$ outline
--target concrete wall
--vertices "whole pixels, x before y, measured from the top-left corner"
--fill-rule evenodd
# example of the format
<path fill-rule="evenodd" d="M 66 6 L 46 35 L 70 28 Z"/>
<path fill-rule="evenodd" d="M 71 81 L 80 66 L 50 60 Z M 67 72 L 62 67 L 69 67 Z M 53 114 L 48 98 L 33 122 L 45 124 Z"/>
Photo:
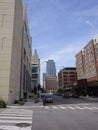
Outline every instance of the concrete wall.
<path fill-rule="evenodd" d="M 0 0 L 0 99 L 2 99 L 6 101 L 7 103 L 8 99 L 9 87 L 10 81 L 9 79 L 10 75 L 11 59 L 12 44 L 13 30 L 14 13 L 14 6 L 15 4 L 13 0 Z"/>
<path fill-rule="evenodd" d="M 11 70 L 10 77 L 10 82 L 9 97 L 9 103 L 12 102 L 14 102 L 15 99 L 19 100 L 17 99 L 19 99 L 20 89 L 20 81 L 21 65 L 21 55 L 22 41 L 22 37 L 23 21 L 23 5 L 21 0 L 15 0 L 15 9 L 14 16 L 13 29 L 13 33 L 12 46 L 11 61 L 11 68 L 10 72 Z"/>

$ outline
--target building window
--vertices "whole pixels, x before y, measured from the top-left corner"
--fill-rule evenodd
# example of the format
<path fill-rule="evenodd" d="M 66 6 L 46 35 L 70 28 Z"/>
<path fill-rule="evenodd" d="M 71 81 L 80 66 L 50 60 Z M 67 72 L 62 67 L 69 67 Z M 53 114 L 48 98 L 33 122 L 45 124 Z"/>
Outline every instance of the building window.
<path fill-rule="evenodd" d="M 32 73 L 38 73 L 38 67 L 32 67 Z"/>
<path fill-rule="evenodd" d="M 38 74 L 32 74 L 32 78 L 38 78 Z"/>
<path fill-rule="evenodd" d="M 98 52 L 98 48 L 96 48 L 96 52 Z"/>

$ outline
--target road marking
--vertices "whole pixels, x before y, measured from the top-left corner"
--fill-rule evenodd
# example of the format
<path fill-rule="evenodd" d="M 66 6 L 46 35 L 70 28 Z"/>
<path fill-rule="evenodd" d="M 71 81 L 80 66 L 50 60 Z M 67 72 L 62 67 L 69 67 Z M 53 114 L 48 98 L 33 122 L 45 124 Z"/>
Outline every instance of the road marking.
<path fill-rule="evenodd" d="M 91 107 L 94 109 L 98 109 L 98 107 Z"/>
<path fill-rule="evenodd" d="M 59 107 L 62 109 L 68 109 L 62 106 Z"/>
<path fill-rule="evenodd" d="M 7 109 L 7 110 L 0 112 L 0 129 L 5 130 L 5 129 L 8 130 L 20 130 L 20 128 L 21 127 L 14 126 L 18 123 L 27 123 L 31 125 L 29 126 L 25 128 L 23 128 L 25 127 L 21 128 L 21 130 L 31 130 L 32 123 L 33 111 L 31 110 L 27 110 L 23 109 L 22 111 L 19 109 Z"/>
<path fill-rule="evenodd" d="M 53 106 L 51 107 L 54 109 L 59 109 L 57 107 Z"/>
<path fill-rule="evenodd" d="M 74 110 L 75 108 L 68 106 L 67 108 Z"/>
<path fill-rule="evenodd" d="M 82 108 L 78 106 L 74 107 L 81 110 L 84 110 L 86 108 Z"/>
<path fill-rule="evenodd" d="M 20 128 L 16 126 L 5 125 L 1 125 L 3 126 L 0 126 L 0 130 L 2 129 L 3 130 L 31 130 L 31 126 L 27 127 Z"/>
<path fill-rule="evenodd" d="M 94 110 L 94 109 L 86 106 L 82 107 L 89 110 Z"/>
<path fill-rule="evenodd" d="M 48 106 L 43 107 L 46 109 L 50 109 L 50 107 Z"/>

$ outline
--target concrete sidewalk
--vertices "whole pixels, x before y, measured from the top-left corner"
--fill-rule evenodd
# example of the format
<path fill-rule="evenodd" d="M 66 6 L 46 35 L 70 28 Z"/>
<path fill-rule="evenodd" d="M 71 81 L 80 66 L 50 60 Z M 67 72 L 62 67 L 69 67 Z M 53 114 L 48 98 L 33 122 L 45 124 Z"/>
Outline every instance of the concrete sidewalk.
<path fill-rule="evenodd" d="M 0 130 L 2 129 L 3 130 L 31 130 L 32 125 L 33 113 L 33 109 L 34 103 L 29 101 L 27 102 L 23 105 L 16 104 L 8 105 L 7 108 L 1 109 L 0 110 Z"/>
<path fill-rule="evenodd" d="M 84 99 L 90 101 L 96 101 L 97 102 L 98 101 L 98 97 L 94 98 L 95 97 L 85 96 L 81 96 L 78 98 Z"/>

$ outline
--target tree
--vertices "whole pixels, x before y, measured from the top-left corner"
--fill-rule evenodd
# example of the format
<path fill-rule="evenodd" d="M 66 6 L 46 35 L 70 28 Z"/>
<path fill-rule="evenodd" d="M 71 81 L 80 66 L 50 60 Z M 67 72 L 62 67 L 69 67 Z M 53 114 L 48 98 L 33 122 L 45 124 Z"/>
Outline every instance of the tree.
<path fill-rule="evenodd" d="M 64 89 L 60 88 L 57 90 L 57 93 L 64 93 Z"/>
<path fill-rule="evenodd" d="M 33 93 L 36 94 L 37 94 L 37 86 L 35 84 L 32 90 Z"/>

